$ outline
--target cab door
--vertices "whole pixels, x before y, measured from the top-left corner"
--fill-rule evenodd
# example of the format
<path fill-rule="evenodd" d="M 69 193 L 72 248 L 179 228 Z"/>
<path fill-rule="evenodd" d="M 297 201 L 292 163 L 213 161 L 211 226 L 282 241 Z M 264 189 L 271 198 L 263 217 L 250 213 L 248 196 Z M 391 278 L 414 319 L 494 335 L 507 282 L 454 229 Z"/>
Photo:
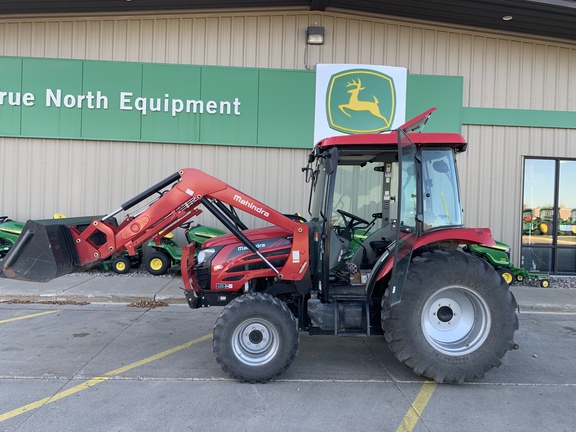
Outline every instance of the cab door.
<path fill-rule="evenodd" d="M 402 292 L 413 250 L 418 235 L 419 225 L 417 217 L 418 213 L 418 201 L 420 185 L 420 166 L 417 149 L 403 129 L 397 129 L 399 162 L 398 167 L 399 174 L 398 189 L 396 199 L 396 214 L 392 222 L 395 229 L 395 239 L 393 252 L 394 260 L 390 285 L 391 292 L 388 298 L 388 306 L 393 306 L 401 301 Z"/>

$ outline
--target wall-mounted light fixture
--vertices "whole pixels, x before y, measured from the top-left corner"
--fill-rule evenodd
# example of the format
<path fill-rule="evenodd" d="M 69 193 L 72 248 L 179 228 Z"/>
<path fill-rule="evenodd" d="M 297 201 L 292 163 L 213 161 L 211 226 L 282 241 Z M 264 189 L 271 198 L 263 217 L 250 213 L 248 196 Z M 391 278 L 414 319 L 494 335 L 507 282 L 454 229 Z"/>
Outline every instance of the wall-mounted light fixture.
<path fill-rule="evenodd" d="M 324 40 L 325 28 L 322 26 L 318 26 L 310 26 L 306 28 L 306 44 L 304 52 L 304 64 L 305 68 L 309 70 L 311 69 L 308 64 L 308 47 L 311 45 L 324 45 Z"/>
<path fill-rule="evenodd" d="M 324 45 L 324 35 L 325 31 L 324 27 L 320 26 L 311 26 L 306 29 L 306 43 L 309 45 Z"/>

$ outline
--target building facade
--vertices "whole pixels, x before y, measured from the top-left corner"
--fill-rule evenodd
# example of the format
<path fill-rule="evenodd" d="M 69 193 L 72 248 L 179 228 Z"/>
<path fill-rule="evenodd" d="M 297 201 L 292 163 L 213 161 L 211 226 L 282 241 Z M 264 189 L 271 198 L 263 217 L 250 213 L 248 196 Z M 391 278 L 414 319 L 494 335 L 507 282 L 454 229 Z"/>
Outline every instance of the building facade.
<path fill-rule="evenodd" d="M 0 16 L 0 56 L 14 58 L 42 58 L 246 68 L 304 71 L 319 63 L 369 64 L 407 67 L 409 74 L 462 78 L 461 131 L 469 142 L 468 151 L 458 157 L 465 225 L 491 228 L 495 238 L 510 245 L 514 264 L 559 274 L 576 274 L 576 238 L 571 210 L 576 208 L 576 195 L 570 191 L 576 176 L 576 64 L 576 41 L 572 41 L 340 10 L 313 12 L 303 8 L 236 9 L 236 10 L 6 16 Z M 196 143 L 148 142 L 117 139 L 67 139 L 48 137 L 14 136 L 0 135 L 0 213 L 19 220 L 48 218 L 57 212 L 69 215 L 103 214 L 182 167 L 192 167 L 201 169 L 281 211 L 306 213 L 308 191 L 301 170 L 312 142 L 293 147 L 217 145 Z M 325 45 L 306 47 L 304 30 L 311 25 L 325 27 Z M 206 225 L 219 225 L 205 212 L 197 220 Z"/>

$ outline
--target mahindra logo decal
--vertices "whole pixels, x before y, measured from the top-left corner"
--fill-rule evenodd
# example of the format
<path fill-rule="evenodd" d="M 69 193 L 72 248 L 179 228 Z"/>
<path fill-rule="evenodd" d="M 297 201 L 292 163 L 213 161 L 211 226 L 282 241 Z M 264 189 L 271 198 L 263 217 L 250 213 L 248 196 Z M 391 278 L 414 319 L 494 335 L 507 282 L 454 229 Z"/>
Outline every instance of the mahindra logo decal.
<path fill-rule="evenodd" d="M 233 198 L 234 200 L 235 201 L 248 208 L 264 216 L 265 217 L 270 217 L 269 212 L 268 212 L 262 208 L 251 202 L 242 198 L 242 197 L 236 194 Z"/>

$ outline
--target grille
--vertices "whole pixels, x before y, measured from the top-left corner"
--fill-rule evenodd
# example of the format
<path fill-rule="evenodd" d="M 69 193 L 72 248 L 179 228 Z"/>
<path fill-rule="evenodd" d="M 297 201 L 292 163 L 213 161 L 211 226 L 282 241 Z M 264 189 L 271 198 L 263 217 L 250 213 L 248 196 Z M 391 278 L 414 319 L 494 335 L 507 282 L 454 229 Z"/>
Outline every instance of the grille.
<path fill-rule="evenodd" d="M 210 272 L 210 268 L 211 267 L 207 266 L 205 267 L 195 268 L 196 278 L 199 285 L 199 288 L 205 290 L 209 289 Z"/>

